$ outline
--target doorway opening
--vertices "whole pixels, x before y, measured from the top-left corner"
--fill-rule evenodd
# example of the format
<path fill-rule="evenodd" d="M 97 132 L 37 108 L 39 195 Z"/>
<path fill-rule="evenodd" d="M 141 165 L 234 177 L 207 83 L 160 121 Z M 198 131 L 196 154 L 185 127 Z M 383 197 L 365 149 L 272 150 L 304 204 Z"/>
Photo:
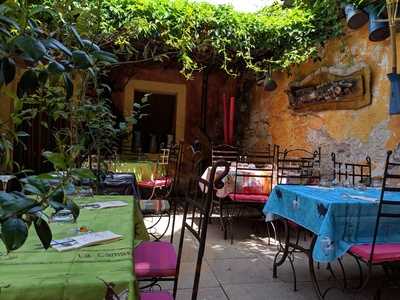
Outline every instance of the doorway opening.
<path fill-rule="evenodd" d="M 176 117 L 177 99 L 176 95 L 157 93 L 150 93 L 148 97 L 148 105 L 143 109 L 142 113 L 147 115 L 140 120 L 139 130 L 141 131 L 141 148 L 144 153 L 155 153 L 159 152 L 161 148 L 165 148 L 174 141 L 176 129 Z M 139 90 L 135 90 L 134 101 L 140 101 L 148 92 Z M 133 149 L 138 145 L 135 145 L 135 139 L 133 139 Z"/>

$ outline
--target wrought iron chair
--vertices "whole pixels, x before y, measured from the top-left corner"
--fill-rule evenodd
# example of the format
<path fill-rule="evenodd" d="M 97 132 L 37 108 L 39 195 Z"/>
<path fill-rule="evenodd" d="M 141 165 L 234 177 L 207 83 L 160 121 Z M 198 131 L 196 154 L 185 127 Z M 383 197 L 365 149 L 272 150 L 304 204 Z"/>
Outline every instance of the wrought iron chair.
<path fill-rule="evenodd" d="M 238 160 L 235 165 L 234 178 L 234 190 L 228 195 L 227 199 L 219 199 L 220 213 L 224 231 L 224 237 L 226 240 L 230 231 L 231 244 L 234 238 L 233 233 L 233 218 L 241 216 L 243 212 L 250 209 L 256 210 L 261 213 L 256 215 L 262 216 L 261 210 L 264 206 L 272 189 L 274 177 L 275 165 L 275 159 L 278 147 L 269 145 L 264 151 L 256 150 L 239 153 Z M 274 232 L 276 238 L 276 230 L 271 222 Z M 268 236 L 270 239 L 269 227 L 267 227 L 268 231 Z"/>
<path fill-rule="evenodd" d="M 303 149 L 295 149 L 280 151 L 278 148 L 277 161 L 277 184 L 286 184 L 315 185 L 319 184 L 320 178 L 321 148 L 317 148 L 319 149 L 313 152 Z M 285 233 L 286 239 L 284 243 L 279 242 L 279 249 L 274 259 L 273 270 L 273 277 L 277 279 L 277 267 L 281 265 L 285 260 L 287 256 L 292 270 L 294 281 L 294 291 L 297 291 L 297 278 L 294 263 L 294 254 L 298 252 L 307 252 L 308 250 L 300 244 L 300 239 L 302 232 L 304 235 L 304 240 L 306 240 L 307 233 L 306 229 L 286 219 L 284 222 Z M 290 240 L 290 233 L 292 229 L 295 233 L 295 237 L 294 241 Z"/>
<path fill-rule="evenodd" d="M 229 173 L 229 164 L 224 161 L 218 161 L 213 166 L 209 180 L 205 180 L 200 177 L 191 179 L 184 202 L 184 208 L 181 232 L 178 253 L 177 255 L 175 249 L 171 243 L 163 242 L 143 242 L 134 250 L 135 272 L 139 281 L 149 281 L 152 283 L 146 287 L 153 285 L 160 281 L 174 281 L 173 296 L 164 291 L 156 292 L 141 292 L 141 299 L 147 300 L 156 299 L 160 300 L 165 299 L 175 299 L 177 292 L 177 287 L 179 278 L 180 264 L 182 256 L 185 233 L 187 229 L 199 242 L 199 246 L 196 264 L 196 269 L 191 299 L 193 300 L 197 299 L 202 262 L 204 256 L 207 233 L 209 213 L 211 207 L 212 195 L 214 187 L 221 187 L 223 184 L 222 179 Z M 217 175 L 215 170 L 219 167 L 223 167 L 225 170 Z"/>
<path fill-rule="evenodd" d="M 224 160 L 228 162 L 228 163 L 235 162 L 237 161 L 239 153 L 239 148 L 237 147 L 225 144 L 222 144 L 218 145 L 212 145 L 211 156 L 211 160 L 212 164 L 213 164 L 220 160 Z"/>
<path fill-rule="evenodd" d="M 224 160 L 228 162 L 228 163 L 232 163 L 237 162 L 239 154 L 239 148 L 235 146 L 224 144 L 220 144 L 218 145 L 212 144 L 211 149 L 211 165 L 220 160 Z M 212 215 L 216 209 L 221 222 L 221 228 L 225 233 L 225 225 L 222 218 L 221 202 L 222 200 L 217 197 L 216 198 L 214 194 L 210 214 Z M 211 223 L 212 219 L 210 217 L 209 222 Z"/>
<path fill-rule="evenodd" d="M 161 154 L 158 163 L 158 167 L 165 168 L 166 174 L 156 179 L 143 181 L 138 184 L 142 191 L 145 190 L 150 190 L 150 195 L 148 198 L 139 200 L 139 206 L 144 217 L 154 219 L 147 228 L 150 234 L 155 240 L 159 240 L 163 238 L 167 232 L 170 226 L 172 217 L 172 230 L 170 238 L 171 242 L 173 241 L 173 237 L 175 221 L 175 214 L 176 210 L 173 202 L 174 198 L 170 196 L 173 194 L 176 185 L 179 184 L 182 159 L 182 144 L 177 144 L 168 149 L 164 149 Z M 165 216 L 167 219 L 167 224 L 161 233 L 152 232 Z"/>
<path fill-rule="evenodd" d="M 353 186 L 358 183 L 362 183 L 367 186 L 371 186 L 371 160 L 369 156 L 366 157 L 366 164 L 357 163 L 343 162 L 336 160 L 336 154 L 331 152 L 331 156 L 333 164 L 333 177 L 337 182 L 341 182 L 343 180 L 347 181 L 350 180 Z"/>
<path fill-rule="evenodd" d="M 319 147 L 317 151 L 311 152 L 307 150 L 303 149 L 299 149 L 285 150 L 282 152 L 278 152 L 277 165 L 277 184 L 318 184 L 320 180 L 320 170 L 321 154 L 321 150 Z"/>
<path fill-rule="evenodd" d="M 390 243 L 379 241 L 378 235 L 384 224 L 384 219 L 397 219 L 400 223 L 400 201 L 396 200 L 387 200 L 387 192 L 400 192 L 400 162 L 395 162 L 391 160 L 392 151 L 388 151 L 386 161 L 379 203 L 377 210 L 376 221 L 373 230 L 373 237 L 372 242 L 368 244 L 358 245 L 351 247 L 348 253 L 356 259 L 360 273 L 360 285 L 354 290 L 359 291 L 366 287 L 372 276 L 372 271 L 374 266 L 381 266 L 388 277 L 389 281 L 385 283 L 393 283 L 397 288 L 400 287 L 398 263 L 400 263 L 400 243 Z M 360 262 L 366 263 L 367 269 L 367 273 L 364 280 L 363 271 Z M 394 276 L 397 271 L 397 280 L 392 280 Z M 376 295 L 380 296 L 380 290 L 379 288 Z M 396 228 L 391 229 L 396 231 Z"/>

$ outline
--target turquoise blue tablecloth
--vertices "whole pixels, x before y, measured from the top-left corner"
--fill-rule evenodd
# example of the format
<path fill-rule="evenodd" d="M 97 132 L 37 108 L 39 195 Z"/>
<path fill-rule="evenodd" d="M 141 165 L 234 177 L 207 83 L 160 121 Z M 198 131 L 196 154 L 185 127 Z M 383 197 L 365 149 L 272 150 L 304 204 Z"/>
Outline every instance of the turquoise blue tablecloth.
<path fill-rule="evenodd" d="M 313 259 L 320 262 L 330 262 L 345 254 L 352 245 L 368 243 L 372 242 L 374 226 L 375 227 L 380 189 L 370 188 L 363 190 L 351 188 L 337 187 L 331 188 L 294 185 L 278 185 L 273 190 L 263 210 L 264 214 L 274 214 L 292 221 L 315 233 L 318 237 L 313 252 Z M 399 219 L 382 218 L 378 236 L 378 242 L 400 242 L 400 223 Z M 400 200 L 400 193 L 385 193 L 385 200 Z M 393 212 L 398 207 L 385 207 Z M 352 197 L 357 196 L 369 198 L 364 200 Z"/>

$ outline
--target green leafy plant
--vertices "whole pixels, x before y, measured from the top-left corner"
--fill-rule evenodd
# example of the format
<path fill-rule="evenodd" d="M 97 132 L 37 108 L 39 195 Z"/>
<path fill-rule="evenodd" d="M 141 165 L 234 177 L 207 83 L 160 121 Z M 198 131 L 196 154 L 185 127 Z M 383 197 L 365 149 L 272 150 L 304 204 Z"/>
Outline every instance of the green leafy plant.
<path fill-rule="evenodd" d="M 15 132 L 15 128 L 24 122 L 28 122 L 43 114 L 47 119 L 56 121 L 60 118 L 69 121 L 79 106 L 81 101 L 87 105 L 86 97 L 88 85 L 92 87 L 99 94 L 102 87 L 97 86 L 99 75 L 103 67 L 117 62 L 116 56 L 103 50 L 93 42 L 80 36 L 76 28 L 68 23 L 56 11 L 42 5 L 29 5 L 24 1 L 18 2 L 8 1 L 0 6 L 0 22 L 2 26 L 0 32 L 0 96 L 10 96 L 14 103 L 14 111 L 10 119 L 0 123 L 0 130 L 2 134 L 0 138 L 0 150 L 2 162 L 9 167 L 14 143 L 18 142 L 20 137 L 27 136 L 22 132 Z M 7 86 L 14 80 L 18 80 L 16 92 Z M 52 22 L 63 25 L 56 30 L 51 26 Z M 16 77 L 17 69 L 22 70 L 21 76 Z M 43 120 L 42 125 L 47 127 L 47 123 Z M 72 99 L 74 94 L 78 101 Z M 77 139 L 73 138 L 71 142 Z"/>
<path fill-rule="evenodd" d="M 133 124 L 134 128 L 140 128 L 140 123 L 142 119 L 147 117 L 150 115 L 147 113 L 145 113 L 145 108 L 150 106 L 148 98 L 151 94 L 146 94 L 138 101 L 134 101 L 131 116 L 127 118 L 127 121 L 131 124 Z"/>
<path fill-rule="evenodd" d="M 48 248 L 51 240 L 51 231 L 46 221 L 45 210 L 51 208 L 57 211 L 61 209 L 69 209 L 76 219 L 79 215 L 79 206 L 68 196 L 74 192 L 74 184 L 83 179 L 93 180 L 96 178 L 90 170 L 80 168 L 82 155 L 89 153 L 93 147 L 103 152 L 115 132 L 111 130 L 115 124 L 105 96 L 110 94 L 109 87 L 101 83 L 99 79 L 103 74 L 104 67 L 117 62 L 116 56 L 103 50 L 93 42 L 82 37 L 75 27 L 63 20 L 57 12 L 48 7 L 28 5 L 26 1 L 18 2 L 9 1 L 0 4 L 0 88 L 1 95 L 11 97 L 14 105 L 14 111 L 9 120 L 1 121 L 0 152 L 5 160 L 11 160 L 10 154 L 17 139 L 27 135 L 14 129 L 24 122 L 29 122 L 44 114 L 42 126 L 48 127 L 48 120 L 64 119 L 65 127 L 54 131 L 57 147 L 56 152 L 44 151 L 43 155 L 53 167 L 54 172 L 26 177 L 21 180 L 23 187 L 22 192 L 0 193 L 0 210 L 1 238 L 8 251 L 20 248 L 27 238 L 29 226 L 33 223 L 44 248 Z M 56 30 L 51 26 L 52 22 L 60 23 L 64 25 Z M 17 79 L 17 87 L 16 92 L 8 86 Z M 85 139 L 88 127 L 93 140 Z M 22 76 L 16 76 L 18 68 Z"/>
<path fill-rule="evenodd" d="M 238 12 L 228 5 L 214 5 L 206 3 L 183 0 L 122 0 L 107 0 L 99 2 L 95 0 L 78 1 L 58 0 L 62 9 L 61 14 L 67 19 L 74 18 L 82 24 L 81 28 L 101 45 L 113 50 L 123 61 L 119 64 L 140 63 L 169 60 L 175 62 L 180 66 L 182 74 L 190 78 L 193 72 L 207 68 L 220 69 L 233 77 L 247 72 L 254 73 L 264 73 L 271 64 L 274 70 L 286 69 L 293 64 L 301 63 L 312 57 L 317 57 L 318 49 L 327 39 L 343 34 L 340 19 L 341 14 L 338 2 L 330 0 L 295 0 L 289 5 L 272 4 L 255 13 Z M 91 23 L 94 17 L 99 22 L 94 26 L 83 26 Z M 47 1 L 49 6 L 55 1 Z"/>
<path fill-rule="evenodd" d="M 0 218 L 1 232 L 0 237 L 8 251 L 12 251 L 22 247 L 28 236 L 28 229 L 33 223 L 37 234 L 45 249 L 49 248 L 52 238 L 51 230 L 47 222 L 47 215 L 43 212 L 49 207 L 57 211 L 64 209 L 70 210 L 76 220 L 79 215 L 79 206 L 67 195 L 74 192 L 74 183 L 78 180 L 95 178 L 92 172 L 87 169 L 74 168 L 74 156 L 67 152 L 63 153 L 44 152 L 44 155 L 57 171 L 52 173 L 30 176 L 22 179 L 23 187 L 23 192 L 13 192 L 9 193 L 2 191 L 0 193 Z M 50 184 L 51 181 L 56 181 L 56 184 Z"/>

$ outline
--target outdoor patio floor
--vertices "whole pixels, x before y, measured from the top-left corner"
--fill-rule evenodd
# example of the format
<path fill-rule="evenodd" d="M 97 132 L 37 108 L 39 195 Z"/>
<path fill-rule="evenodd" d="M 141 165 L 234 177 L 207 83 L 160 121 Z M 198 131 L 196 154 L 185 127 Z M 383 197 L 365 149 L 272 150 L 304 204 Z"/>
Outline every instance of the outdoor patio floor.
<path fill-rule="evenodd" d="M 304 254 L 296 254 L 295 265 L 297 276 L 297 291 L 293 292 L 293 278 L 291 269 L 288 261 L 278 268 L 278 279 L 272 278 L 272 267 L 274 256 L 277 251 L 272 239 L 269 246 L 265 228 L 263 222 L 251 223 L 241 220 L 234 223 L 235 239 L 233 245 L 229 241 L 225 241 L 217 219 L 213 219 L 213 223 L 209 225 L 205 257 L 203 262 L 198 300 L 241 300 L 298 299 L 317 299 L 315 292 L 312 285 L 308 269 L 308 260 Z M 194 238 L 186 231 L 177 300 L 191 300 L 191 295 L 197 250 Z M 339 290 L 333 290 L 327 295 L 326 299 L 356 300 L 361 299 L 372 299 L 377 286 L 385 279 L 380 269 L 376 268 L 370 285 L 360 294 L 346 294 Z M 352 279 L 358 279 L 358 271 L 353 259 L 346 255 L 344 262 L 347 276 Z M 328 271 L 322 265 L 317 274 L 323 286 L 332 286 L 333 279 L 331 279 Z M 380 299 L 399 299 L 399 290 L 384 290 Z M 177 226 L 174 237 L 174 245 L 178 246 L 181 221 L 181 216 L 177 216 Z M 172 290 L 172 285 L 168 283 L 160 283 L 163 289 Z M 164 238 L 169 241 L 169 235 Z M 164 225 L 160 223 L 160 229 Z"/>

